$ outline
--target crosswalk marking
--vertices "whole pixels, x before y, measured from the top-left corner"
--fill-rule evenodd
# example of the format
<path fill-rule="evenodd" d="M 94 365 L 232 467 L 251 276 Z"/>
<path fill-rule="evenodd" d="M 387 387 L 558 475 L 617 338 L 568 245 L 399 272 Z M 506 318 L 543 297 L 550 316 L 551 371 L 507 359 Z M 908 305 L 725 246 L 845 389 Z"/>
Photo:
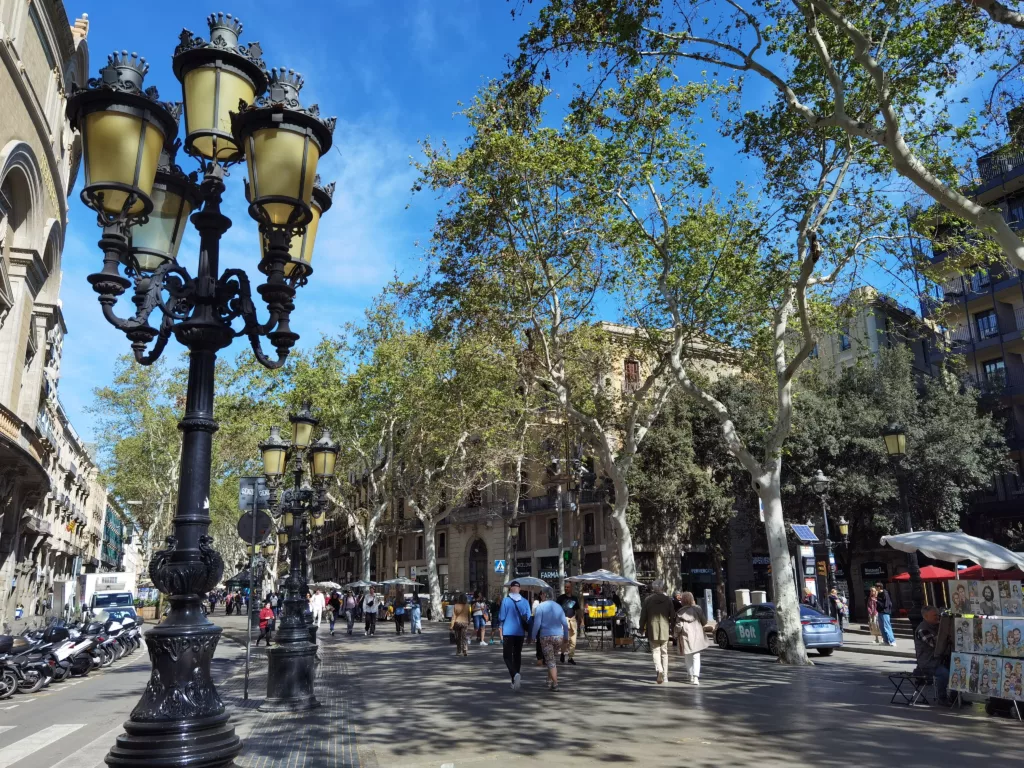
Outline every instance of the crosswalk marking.
<path fill-rule="evenodd" d="M 0 726 L 0 734 L 9 730 L 13 729 L 18 726 Z"/>
<path fill-rule="evenodd" d="M 48 727 L 0 750 L 0 768 L 6 768 L 40 750 L 49 746 L 58 740 L 84 727 L 85 724 L 56 724 Z"/>
<path fill-rule="evenodd" d="M 76 751 L 71 755 L 54 764 L 51 768 L 106 768 L 103 759 L 109 750 L 114 744 L 117 736 L 124 731 L 121 723 Z"/>

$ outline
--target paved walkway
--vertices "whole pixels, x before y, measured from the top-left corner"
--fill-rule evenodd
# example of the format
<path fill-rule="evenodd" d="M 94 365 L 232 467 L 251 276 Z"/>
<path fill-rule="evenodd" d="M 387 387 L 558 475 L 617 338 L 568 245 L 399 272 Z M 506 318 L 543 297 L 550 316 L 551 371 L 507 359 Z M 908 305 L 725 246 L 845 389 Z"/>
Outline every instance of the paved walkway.
<path fill-rule="evenodd" d="M 957 766 L 980 764 L 990 767 L 1018 765 L 1023 725 L 1004 719 L 986 717 L 979 707 L 957 710 L 889 705 L 891 689 L 885 674 L 912 668 L 913 662 L 900 656 L 847 653 L 816 659 L 813 667 L 795 669 L 781 666 L 764 652 L 708 650 L 700 688 L 679 682 L 656 686 L 649 654 L 623 651 L 580 651 L 576 667 L 560 667 L 561 691 L 551 694 L 544 686 L 544 670 L 532 667 L 532 648 L 524 655 L 523 690 L 518 695 L 510 690 L 499 647 L 471 646 L 469 658 L 456 658 L 444 626 L 425 623 L 423 636 L 394 636 L 392 624 L 381 624 L 375 638 L 327 636 L 327 624 L 322 627 L 324 659 L 316 693 L 325 706 L 301 715 L 263 715 L 241 701 L 238 674 L 220 688 L 234 710 L 246 747 L 237 764 L 243 768 L 270 766 L 380 766 L 388 768 L 590 766 L 606 761 L 641 766 L 714 766 L 747 764 L 761 766 L 847 766 L 852 760 L 864 766 Z M 218 617 L 230 636 L 242 635 L 242 619 Z M 260 671 L 255 678 L 255 694 L 262 697 L 266 682 Z M 673 677 L 682 680 L 680 659 L 671 656 Z M 266 663 L 261 651 L 257 668 Z"/>

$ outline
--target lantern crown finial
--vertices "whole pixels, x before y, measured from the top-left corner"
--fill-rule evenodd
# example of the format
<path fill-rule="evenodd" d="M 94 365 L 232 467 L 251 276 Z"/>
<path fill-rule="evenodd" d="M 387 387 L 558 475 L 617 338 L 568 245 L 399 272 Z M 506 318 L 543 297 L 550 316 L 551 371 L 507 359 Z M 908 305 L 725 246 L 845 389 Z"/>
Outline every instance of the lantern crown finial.
<path fill-rule="evenodd" d="M 236 48 L 243 29 L 242 20 L 222 12 L 217 12 L 209 16 L 207 20 L 209 27 L 211 44 L 218 47 Z"/>
<path fill-rule="evenodd" d="M 144 58 L 133 52 L 129 55 L 127 49 L 108 55 L 107 66 L 100 69 L 102 84 L 131 92 L 142 93 L 142 86 L 144 78 L 149 69 L 149 65 Z"/>
<path fill-rule="evenodd" d="M 294 108 L 299 106 L 299 94 L 304 84 L 304 80 L 299 72 L 283 68 L 272 68 L 268 77 L 269 85 L 268 101 L 282 103 Z"/>

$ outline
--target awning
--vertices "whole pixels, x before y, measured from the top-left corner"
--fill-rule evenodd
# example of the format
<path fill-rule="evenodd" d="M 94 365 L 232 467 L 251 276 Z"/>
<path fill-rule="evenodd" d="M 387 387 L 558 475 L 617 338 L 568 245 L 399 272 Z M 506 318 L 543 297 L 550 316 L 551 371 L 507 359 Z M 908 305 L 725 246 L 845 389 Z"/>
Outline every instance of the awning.
<path fill-rule="evenodd" d="M 931 559 L 951 563 L 965 562 L 970 561 L 986 568 L 999 569 L 1024 568 L 1024 555 L 1018 554 L 992 542 L 959 532 L 943 532 L 921 531 L 881 537 L 881 544 L 890 546 L 902 552 L 920 552 Z"/>
<path fill-rule="evenodd" d="M 244 569 L 231 578 L 224 581 L 225 587 L 229 588 L 248 588 L 250 584 L 250 574 L 249 569 Z M 259 580 L 254 580 L 253 584 L 257 586 L 259 585 Z"/>
<path fill-rule="evenodd" d="M 952 571 L 935 566 L 929 565 L 920 569 L 921 578 L 922 582 L 941 582 L 956 579 L 956 574 Z M 910 581 L 910 576 L 909 572 L 903 572 L 892 577 L 892 581 Z"/>

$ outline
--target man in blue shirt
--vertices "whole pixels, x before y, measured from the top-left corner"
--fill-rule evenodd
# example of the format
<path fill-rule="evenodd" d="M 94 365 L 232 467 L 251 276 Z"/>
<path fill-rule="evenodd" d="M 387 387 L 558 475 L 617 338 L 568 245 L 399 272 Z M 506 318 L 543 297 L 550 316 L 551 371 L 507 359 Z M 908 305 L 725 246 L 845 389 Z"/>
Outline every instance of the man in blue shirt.
<path fill-rule="evenodd" d="M 530 636 L 532 641 L 539 637 L 544 660 L 548 670 L 548 686 L 553 692 L 558 690 L 556 654 L 564 652 L 569 640 L 569 629 L 568 620 L 561 606 L 553 600 L 547 590 L 542 590 L 541 595 L 542 601 L 535 611 Z"/>
<path fill-rule="evenodd" d="M 528 601 L 520 595 L 520 584 L 516 579 L 509 583 L 509 594 L 503 599 L 498 613 L 499 625 L 499 636 L 503 644 L 503 658 L 511 678 L 511 688 L 517 692 L 520 688 L 521 655 L 526 632 L 524 626 L 530 620 L 530 607 Z"/>

